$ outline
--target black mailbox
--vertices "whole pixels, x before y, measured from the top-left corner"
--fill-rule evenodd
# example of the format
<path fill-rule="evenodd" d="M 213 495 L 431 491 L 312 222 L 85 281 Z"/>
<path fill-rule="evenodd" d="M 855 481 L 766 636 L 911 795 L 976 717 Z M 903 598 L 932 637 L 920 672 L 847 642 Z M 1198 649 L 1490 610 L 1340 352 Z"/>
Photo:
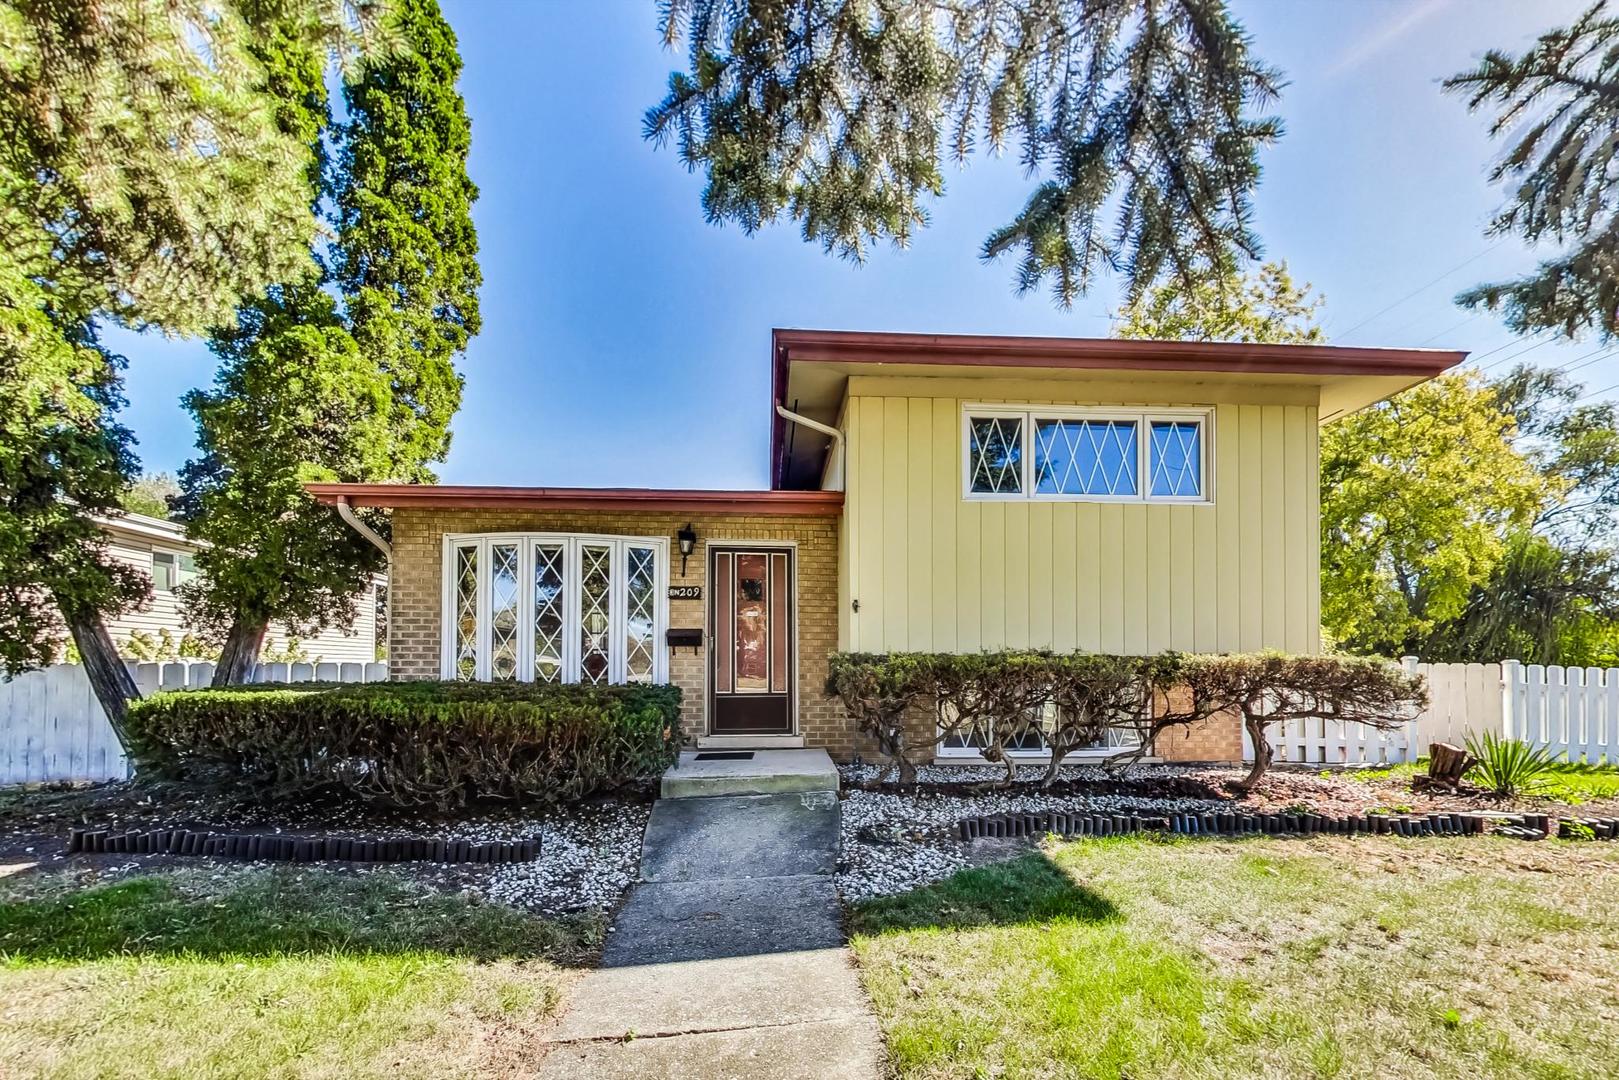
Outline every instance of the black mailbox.
<path fill-rule="evenodd" d="M 703 632 L 701 628 L 671 628 L 666 631 L 666 641 L 669 648 L 689 647 L 696 651 L 701 648 L 703 641 Z"/>

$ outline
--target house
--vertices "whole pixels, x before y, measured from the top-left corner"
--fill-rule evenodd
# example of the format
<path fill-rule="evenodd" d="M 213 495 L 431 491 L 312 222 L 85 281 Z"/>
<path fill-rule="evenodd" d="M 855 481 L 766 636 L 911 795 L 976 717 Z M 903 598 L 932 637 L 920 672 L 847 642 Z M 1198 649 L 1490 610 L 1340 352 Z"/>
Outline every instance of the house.
<path fill-rule="evenodd" d="M 194 556 L 199 544 L 187 538 L 182 524 L 146 515 L 127 513 L 95 517 L 96 522 L 108 538 L 109 555 L 150 575 L 153 589 L 152 600 L 140 608 L 106 620 L 108 630 L 119 651 L 128 658 L 147 659 L 151 648 L 162 648 L 165 642 L 176 651 L 193 630 L 184 620 L 178 588 L 196 575 Z M 329 627 L 316 635 L 294 639 L 282 625 L 273 622 L 265 638 L 265 653 L 271 656 L 284 656 L 295 639 L 299 654 L 313 661 L 366 663 L 377 659 L 378 589 L 385 590 L 385 578 L 379 576 L 357 603 L 357 615 L 352 633 Z"/>
<path fill-rule="evenodd" d="M 707 746 L 822 746 L 843 760 L 862 747 L 843 708 L 824 688 L 831 651 L 970 650 L 1029 646 L 1136 654 L 1163 651 L 1319 650 L 1319 427 L 1450 369 L 1466 354 L 1438 350 L 775 330 L 772 345 L 772 400 L 756 419 L 771 424 L 768 490 L 747 491 L 314 484 L 308 490 L 353 520 L 350 506 L 388 507 L 392 520 L 389 650 L 392 677 L 674 682 L 685 690 L 684 726 Z M 1212 722 L 1155 749 L 1160 756 L 1191 760 L 1240 759 L 1242 738 L 1235 722 Z M 953 746 L 940 756 L 973 759 L 972 746 Z"/>

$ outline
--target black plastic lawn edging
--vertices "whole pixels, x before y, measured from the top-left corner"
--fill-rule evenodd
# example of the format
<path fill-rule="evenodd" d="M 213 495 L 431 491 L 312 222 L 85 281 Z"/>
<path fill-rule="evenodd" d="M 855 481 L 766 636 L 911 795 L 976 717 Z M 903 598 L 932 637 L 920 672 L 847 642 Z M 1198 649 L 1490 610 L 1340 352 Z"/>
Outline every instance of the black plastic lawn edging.
<path fill-rule="evenodd" d="M 1436 813 L 1423 816 L 1368 815 L 1335 817 L 1306 813 L 1240 813 L 1218 812 L 1158 815 L 1091 813 L 1067 813 L 1052 811 L 1044 813 L 1005 814 L 966 818 L 957 823 L 958 838 L 1041 836 L 1049 833 L 1070 837 L 1094 837 L 1154 832 L 1193 836 L 1302 835 L 1314 834 L 1353 835 L 1363 834 L 1413 836 L 1500 834 L 1525 839 L 1545 839 L 1551 832 L 1553 820 L 1549 815 L 1523 814 Z M 1579 823 L 1590 829 L 1593 839 L 1619 839 L 1619 819 L 1581 819 Z M 1569 821 L 1561 822 L 1558 834 L 1565 839 L 1576 835 Z"/>
<path fill-rule="evenodd" d="M 269 834 L 224 834 L 177 829 L 120 832 L 75 828 L 69 835 L 68 853 L 164 854 L 255 860 L 310 862 L 326 860 L 382 863 L 412 861 L 428 861 L 448 863 L 505 863 L 533 861 L 540 854 L 541 839 L 479 843 L 406 837 L 374 840 L 354 838 L 316 838 Z"/>

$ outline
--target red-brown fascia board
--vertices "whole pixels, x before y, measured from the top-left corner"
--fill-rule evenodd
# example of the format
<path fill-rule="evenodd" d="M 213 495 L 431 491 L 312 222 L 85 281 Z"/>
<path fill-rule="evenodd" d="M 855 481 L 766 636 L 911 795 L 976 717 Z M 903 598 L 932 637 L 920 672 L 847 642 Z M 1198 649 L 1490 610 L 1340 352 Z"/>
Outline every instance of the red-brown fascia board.
<path fill-rule="evenodd" d="M 845 496 L 838 491 L 782 491 L 676 490 L 618 488 L 558 488 L 451 485 L 311 483 L 304 486 L 319 502 L 335 505 L 341 498 L 358 507 L 396 507 L 605 510 L 695 513 L 837 516 L 841 511 Z"/>
<path fill-rule="evenodd" d="M 1335 376 L 1366 375 L 1434 377 L 1465 360 L 1466 351 L 1102 338 L 1061 338 L 994 335 L 939 335 L 879 332 L 777 329 L 773 330 L 771 481 L 779 484 L 785 420 L 773 411 L 776 404 L 786 405 L 788 367 L 795 362 L 871 363 L 919 366 L 979 366 L 1012 369 L 1143 370 Z"/>

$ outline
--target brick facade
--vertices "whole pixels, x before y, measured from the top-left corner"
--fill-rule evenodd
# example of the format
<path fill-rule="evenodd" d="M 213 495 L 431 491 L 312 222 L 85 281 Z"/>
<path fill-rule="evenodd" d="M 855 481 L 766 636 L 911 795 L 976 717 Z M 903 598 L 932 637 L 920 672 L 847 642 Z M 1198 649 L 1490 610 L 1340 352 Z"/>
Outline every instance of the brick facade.
<path fill-rule="evenodd" d="M 825 694 L 828 655 L 837 649 L 838 517 L 716 514 L 708 515 L 647 511 L 448 509 L 400 507 L 392 511 L 393 580 L 390 592 L 389 663 L 394 679 L 440 678 L 443 537 L 447 534 L 514 532 L 560 532 L 669 538 L 671 565 L 667 570 L 670 585 L 705 585 L 702 600 L 668 600 L 670 628 L 704 627 L 707 642 L 706 548 L 709 541 L 792 541 L 796 550 L 798 731 L 808 746 L 823 746 L 838 759 L 847 759 L 855 748 L 852 726 L 843 707 Z M 683 725 L 689 738 L 704 733 L 706 651 L 698 655 L 688 648 L 668 652 L 670 681 L 683 688 Z M 675 533 L 690 520 L 699 538 L 683 576 Z"/>
<path fill-rule="evenodd" d="M 1241 762 L 1243 755 L 1242 729 L 1240 719 L 1236 714 L 1220 714 L 1198 723 L 1171 730 L 1161 734 L 1154 749 L 1155 755 L 1162 760 L 1176 762 Z"/>
<path fill-rule="evenodd" d="M 848 760 L 857 749 L 868 760 L 875 757 L 875 744 L 856 734 L 845 709 L 825 691 L 828 656 L 838 648 L 839 517 L 672 513 L 665 511 L 517 510 L 398 507 L 392 511 L 393 553 L 389 622 L 389 665 L 394 679 L 440 678 L 444 535 L 510 532 L 556 532 L 669 538 L 671 565 L 667 568 L 670 585 L 704 585 L 702 600 L 667 600 L 670 628 L 702 627 L 708 643 L 706 570 L 708 542 L 789 541 L 795 545 L 797 585 L 797 729 L 807 746 L 825 747 L 837 760 Z M 1240 761 L 1242 754 L 1241 729 L 1235 718 L 1220 718 L 1165 734 L 1156 749 L 1157 756 L 1170 761 Z M 684 690 L 683 723 L 688 738 L 705 734 L 705 651 L 671 650 L 668 657 L 669 680 Z M 690 520 L 699 540 L 683 574 L 674 536 Z M 918 746 L 931 736 L 932 710 L 918 710 L 910 719 Z"/>

